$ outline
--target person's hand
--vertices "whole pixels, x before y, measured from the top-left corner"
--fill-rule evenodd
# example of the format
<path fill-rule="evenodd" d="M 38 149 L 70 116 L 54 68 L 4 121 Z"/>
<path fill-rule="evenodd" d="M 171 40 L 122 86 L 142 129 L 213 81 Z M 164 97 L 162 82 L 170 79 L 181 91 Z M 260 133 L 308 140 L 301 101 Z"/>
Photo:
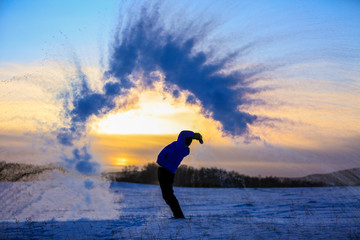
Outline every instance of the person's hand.
<path fill-rule="evenodd" d="M 194 139 L 198 140 L 202 145 L 203 143 L 202 135 L 199 133 L 194 133 L 193 139 Z"/>

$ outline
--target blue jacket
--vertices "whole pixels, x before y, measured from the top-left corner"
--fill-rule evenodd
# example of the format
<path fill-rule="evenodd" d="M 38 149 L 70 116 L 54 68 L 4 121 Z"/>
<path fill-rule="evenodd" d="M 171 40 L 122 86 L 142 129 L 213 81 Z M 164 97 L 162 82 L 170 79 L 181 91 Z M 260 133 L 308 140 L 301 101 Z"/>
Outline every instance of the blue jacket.
<path fill-rule="evenodd" d="M 179 135 L 177 141 L 175 141 L 165 147 L 159 154 L 157 159 L 157 163 L 171 172 L 175 174 L 175 172 L 183 159 L 185 157 L 190 154 L 190 150 L 188 146 L 187 147 L 185 141 L 187 137 L 192 137 L 194 136 L 194 132 L 190 131 L 182 131 Z"/>

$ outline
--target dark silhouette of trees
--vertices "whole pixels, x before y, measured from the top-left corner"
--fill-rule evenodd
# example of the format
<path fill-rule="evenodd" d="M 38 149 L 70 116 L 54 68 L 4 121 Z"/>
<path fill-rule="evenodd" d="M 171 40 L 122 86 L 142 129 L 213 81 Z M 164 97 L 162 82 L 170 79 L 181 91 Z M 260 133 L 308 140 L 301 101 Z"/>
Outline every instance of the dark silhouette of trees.
<path fill-rule="evenodd" d="M 204 168 L 196 169 L 190 166 L 182 165 L 177 170 L 175 177 L 174 185 L 184 187 L 213 187 L 218 188 L 222 187 L 259 188 L 290 187 L 312 187 L 325 186 L 324 183 L 306 181 L 298 179 L 270 177 L 252 177 L 243 175 L 233 171 L 228 171 L 217 168 Z M 103 176 L 111 181 L 130 182 L 148 184 L 158 184 L 157 173 L 158 165 L 155 163 L 149 163 L 140 169 L 135 166 L 126 166 L 122 171 L 118 172 L 105 173 Z"/>

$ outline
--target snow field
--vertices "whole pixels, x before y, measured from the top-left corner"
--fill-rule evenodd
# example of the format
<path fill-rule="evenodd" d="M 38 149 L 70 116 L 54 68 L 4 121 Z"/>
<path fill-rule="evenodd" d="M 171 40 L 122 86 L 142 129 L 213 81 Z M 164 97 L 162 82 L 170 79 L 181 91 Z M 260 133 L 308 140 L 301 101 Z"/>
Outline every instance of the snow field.
<path fill-rule="evenodd" d="M 247 189 L 175 188 L 175 193 L 187 219 L 172 219 L 170 209 L 162 199 L 159 186 L 125 183 L 111 183 L 98 180 L 90 180 L 92 184 L 87 183 L 82 179 L 64 179 L 59 181 L 20 183 L 0 183 L 2 208 L 0 210 L 0 239 L 15 239 L 20 238 L 47 239 L 55 238 L 68 239 L 185 239 L 326 239 L 360 239 L 360 187 L 264 189 Z"/>

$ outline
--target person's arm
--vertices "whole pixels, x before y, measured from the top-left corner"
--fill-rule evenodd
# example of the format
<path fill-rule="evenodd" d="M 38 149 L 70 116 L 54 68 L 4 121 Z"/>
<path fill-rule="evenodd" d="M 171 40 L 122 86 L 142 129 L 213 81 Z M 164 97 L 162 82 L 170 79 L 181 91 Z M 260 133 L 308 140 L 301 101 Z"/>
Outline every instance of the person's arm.
<path fill-rule="evenodd" d="M 203 140 L 201 134 L 199 133 L 195 133 L 191 131 L 185 130 L 179 134 L 177 142 L 178 142 L 178 147 L 181 149 L 187 147 L 186 142 L 186 138 L 190 138 L 194 139 L 199 140 L 200 143 L 203 144 Z"/>
<path fill-rule="evenodd" d="M 202 135 L 199 133 L 194 133 L 194 136 L 191 138 L 198 140 L 202 145 L 203 143 Z"/>

